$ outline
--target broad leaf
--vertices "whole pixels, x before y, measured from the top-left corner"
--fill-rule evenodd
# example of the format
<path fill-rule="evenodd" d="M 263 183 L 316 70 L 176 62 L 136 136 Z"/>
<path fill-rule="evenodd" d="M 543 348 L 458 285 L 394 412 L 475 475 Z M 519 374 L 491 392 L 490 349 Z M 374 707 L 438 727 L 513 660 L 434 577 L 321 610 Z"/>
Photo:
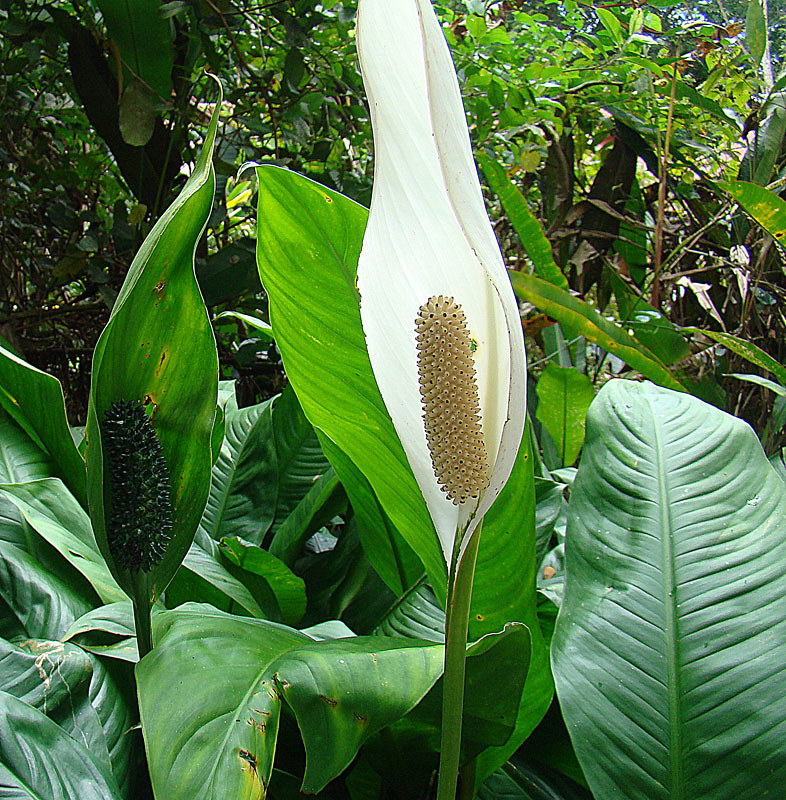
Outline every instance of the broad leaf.
<path fill-rule="evenodd" d="M 199 526 L 214 540 L 227 536 L 237 536 L 259 544 L 273 521 L 276 499 L 276 457 L 273 437 L 272 416 L 273 398 L 263 403 L 245 408 L 227 410 L 224 440 L 212 472 L 212 480 L 207 503 Z"/>
<path fill-rule="evenodd" d="M 257 224 L 257 259 L 261 278 L 269 297 L 271 322 L 287 373 L 305 414 L 314 427 L 346 453 L 365 475 L 391 520 L 423 562 L 437 586 L 446 582 L 445 562 L 425 504 L 374 380 L 361 326 L 355 275 L 368 211 L 344 197 L 294 173 L 270 166 L 258 167 L 259 201 Z"/>
<path fill-rule="evenodd" d="M 590 379 L 573 367 L 563 368 L 549 362 L 539 378 L 536 390 L 539 400 L 536 412 L 537 419 L 545 426 L 556 446 L 562 462 L 565 466 L 570 466 L 576 461 L 584 440 L 585 416 L 595 394 Z"/>
<path fill-rule="evenodd" d="M 330 463 L 323 453 L 315 431 L 304 415 L 291 384 L 278 397 L 273 408 L 273 430 L 277 461 L 277 478 L 278 488 L 275 513 L 272 529 L 275 532 L 305 496 L 315 481 L 329 469 Z"/>
<path fill-rule="evenodd" d="M 11 544 L 0 542 L 0 596 L 26 635 L 31 638 L 58 640 L 72 623 L 92 607 L 92 602 L 62 580 L 40 566 L 36 560 L 26 552 Z"/>
<path fill-rule="evenodd" d="M 65 402 L 61 385 L 57 379 L 33 367 L 0 346 L 0 404 L 5 410 L 39 447 L 49 454 L 56 472 L 83 506 L 86 505 L 85 466 L 71 435 L 66 415 Z"/>
<path fill-rule="evenodd" d="M 85 576 L 104 602 L 114 602 L 125 598 L 125 594 L 112 576 L 98 550 L 88 516 L 59 479 L 46 478 L 21 484 L 0 484 L 0 492 L 14 504 L 30 526 L 80 572 Z"/>
<path fill-rule="evenodd" d="M 699 797 L 721 800 L 744 797 L 780 796 L 786 775 L 786 762 L 780 758 L 786 703 L 781 685 L 786 644 L 786 494 L 750 426 L 694 398 L 648 385 L 613 380 L 603 388 L 589 412 L 585 449 L 571 495 L 567 539 L 567 586 L 552 645 L 552 661 L 562 710 L 584 773 L 597 800 L 646 797 L 650 800 Z"/>
<path fill-rule="evenodd" d="M 157 646 L 137 667 L 141 714 L 155 796 L 172 800 L 222 800 L 227 797 L 264 798 L 274 758 L 282 698 L 292 708 L 303 736 L 307 759 L 303 790 L 314 793 L 345 769 L 366 737 L 405 714 L 423 697 L 442 670 L 442 647 L 379 637 L 316 641 L 301 633 L 271 622 L 229 616 L 209 607 L 190 604 L 156 617 Z M 179 675 L 176 685 L 169 679 L 175 672 Z"/>
<path fill-rule="evenodd" d="M 25 432 L 0 408 L 0 483 L 17 483 L 49 477 L 53 472 L 50 460 L 44 451 L 33 442 Z M 35 536 L 14 504 L 0 494 L 0 539 L 14 543 L 35 553 Z"/>
<path fill-rule="evenodd" d="M 108 765 L 100 762 L 86 747 L 39 711 L 5 692 L 0 692 L 0 786 L 5 797 L 33 800 L 120 800 L 121 793 Z"/>
<path fill-rule="evenodd" d="M 0 684 L 6 691 L 41 711 L 81 743 L 103 764 L 109 765 L 118 783 L 123 786 L 127 782 L 132 746 L 128 730 L 132 722 L 129 708 L 116 683 L 98 660 L 75 645 L 67 643 L 30 639 L 15 645 L 0 639 Z"/>

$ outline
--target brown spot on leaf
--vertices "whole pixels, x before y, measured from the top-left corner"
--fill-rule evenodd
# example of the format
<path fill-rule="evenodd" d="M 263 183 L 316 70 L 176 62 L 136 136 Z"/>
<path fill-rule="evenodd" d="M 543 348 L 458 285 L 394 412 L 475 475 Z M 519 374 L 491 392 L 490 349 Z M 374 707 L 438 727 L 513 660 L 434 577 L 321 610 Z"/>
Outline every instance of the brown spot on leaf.
<path fill-rule="evenodd" d="M 319 697 L 330 706 L 334 707 L 338 705 L 338 701 L 332 698 L 330 698 L 320 693 Z"/>

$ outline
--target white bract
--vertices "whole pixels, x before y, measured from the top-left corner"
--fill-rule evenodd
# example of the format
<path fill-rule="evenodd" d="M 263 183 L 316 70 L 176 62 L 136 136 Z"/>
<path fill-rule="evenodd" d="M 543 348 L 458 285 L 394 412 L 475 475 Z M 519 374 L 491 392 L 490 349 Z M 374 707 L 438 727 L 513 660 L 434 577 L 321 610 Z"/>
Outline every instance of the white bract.
<path fill-rule="evenodd" d="M 523 334 L 518 309 L 498 245 L 486 213 L 472 153 L 458 82 L 448 47 L 429 0 L 359 0 L 357 42 L 362 73 L 370 105 L 374 133 L 375 167 L 371 209 L 358 268 L 362 321 L 374 375 L 434 523 L 448 565 L 457 533 L 463 546 L 508 479 L 520 444 L 525 422 L 525 358 Z M 415 322 L 421 304 L 439 295 L 455 298 L 465 313 L 474 352 L 482 432 L 491 471 L 488 486 L 478 498 L 455 505 L 438 485 L 426 439 L 418 376 Z"/>

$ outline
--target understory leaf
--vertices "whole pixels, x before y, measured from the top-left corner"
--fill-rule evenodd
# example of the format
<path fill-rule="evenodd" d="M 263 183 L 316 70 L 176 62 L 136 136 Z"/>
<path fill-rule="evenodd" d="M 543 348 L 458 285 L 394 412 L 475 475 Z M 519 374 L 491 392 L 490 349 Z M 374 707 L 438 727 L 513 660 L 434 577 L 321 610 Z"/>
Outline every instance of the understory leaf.
<path fill-rule="evenodd" d="M 566 590 L 552 643 L 552 661 L 560 702 L 577 755 L 596 800 L 670 800 L 693 797 L 727 800 L 781 795 L 786 775 L 786 762 L 782 757 L 786 699 L 782 691 L 786 646 L 786 493 L 752 429 L 745 423 L 690 396 L 647 385 L 615 380 L 605 385 L 589 411 L 584 453 L 570 497 L 566 555 Z"/>

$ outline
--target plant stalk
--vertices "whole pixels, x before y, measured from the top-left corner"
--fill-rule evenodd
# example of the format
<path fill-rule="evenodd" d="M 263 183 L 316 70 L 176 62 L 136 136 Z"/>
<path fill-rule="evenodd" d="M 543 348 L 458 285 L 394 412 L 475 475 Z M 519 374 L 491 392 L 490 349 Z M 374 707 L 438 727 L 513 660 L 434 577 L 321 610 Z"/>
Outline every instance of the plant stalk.
<path fill-rule="evenodd" d="M 476 561 L 481 533 L 482 522 L 472 535 L 462 558 L 458 559 L 458 543 L 454 552 L 449 579 L 446 615 L 446 627 L 439 778 L 437 792 L 437 800 L 456 800 L 456 794 L 460 764 L 465 678 L 466 648 L 470 606 Z"/>
<path fill-rule="evenodd" d="M 151 607 L 145 596 L 137 597 L 133 600 L 133 608 L 138 651 L 140 660 L 148 653 L 152 650 L 152 634 Z"/>

